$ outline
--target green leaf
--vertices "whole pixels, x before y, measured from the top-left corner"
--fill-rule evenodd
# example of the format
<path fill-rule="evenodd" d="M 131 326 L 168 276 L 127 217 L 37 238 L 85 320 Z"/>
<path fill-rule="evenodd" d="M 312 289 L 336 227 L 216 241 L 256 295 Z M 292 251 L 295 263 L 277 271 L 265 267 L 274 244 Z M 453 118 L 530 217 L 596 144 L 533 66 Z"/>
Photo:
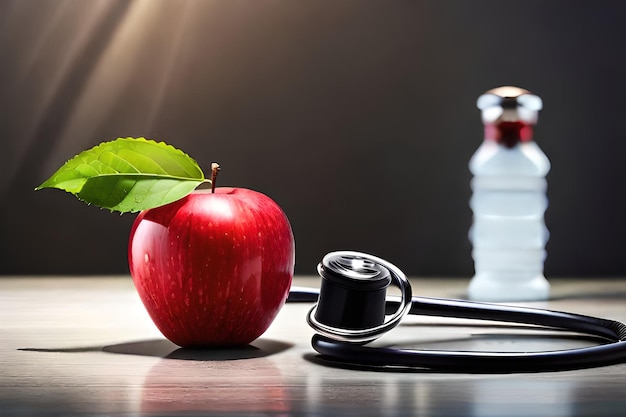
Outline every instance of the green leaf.
<path fill-rule="evenodd" d="M 76 156 L 67 162 L 48 179 L 36 189 L 57 188 L 73 194 L 87 203 L 114 211 L 127 212 L 134 212 L 163 205 L 177 200 L 187 195 L 203 182 L 208 182 L 196 161 L 180 150 L 161 142 L 157 142 L 143 138 L 119 138 L 113 141 L 105 142 Z"/>

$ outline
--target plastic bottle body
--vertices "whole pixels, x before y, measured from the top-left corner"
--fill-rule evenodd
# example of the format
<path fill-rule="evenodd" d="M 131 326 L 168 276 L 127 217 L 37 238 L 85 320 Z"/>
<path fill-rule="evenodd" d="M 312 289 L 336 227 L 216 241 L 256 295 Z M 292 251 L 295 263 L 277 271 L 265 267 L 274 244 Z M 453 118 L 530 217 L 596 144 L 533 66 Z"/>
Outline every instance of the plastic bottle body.
<path fill-rule="evenodd" d="M 468 288 L 469 299 L 484 301 L 522 301 L 547 299 L 549 295 L 549 284 L 542 272 L 546 255 L 545 247 L 549 234 L 544 221 L 544 214 L 548 204 L 546 193 L 547 184 L 545 176 L 550 169 L 550 162 L 535 142 L 529 141 L 509 147 L 486 139 L 470 160 L 470 170 L 474 176 L 471 185 L 473 193 L 470 202 L 474 217 L 469 236 L 473 246 L 472 255 L 474 261 L 475 273 Z"/>

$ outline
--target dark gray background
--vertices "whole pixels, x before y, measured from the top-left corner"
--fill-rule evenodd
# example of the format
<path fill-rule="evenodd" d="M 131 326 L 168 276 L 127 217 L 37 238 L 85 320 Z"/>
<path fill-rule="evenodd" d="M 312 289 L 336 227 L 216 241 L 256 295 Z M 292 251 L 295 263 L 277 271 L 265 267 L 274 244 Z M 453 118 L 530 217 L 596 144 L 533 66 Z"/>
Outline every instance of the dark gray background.
<path fill-rule="evenodd" d="M 547 276 L 626 275 L 625 210 L 624 188 L 626 53 L 626 1 L 578 1 L 544 0 L 314 1 L 305 0 L 169 1 L 0 0 L 0 160 L 3 180 L 0 185 L 0 274 L 85 274 L 126 273 L 127 238 L 134 215 L 121 215 L 87 206 L 59 190 L 32 191 L 69 157 L 102 141 L 122 136 L 143 136 L 168 142 L 188 152 L 208 171 L 212 160 L 222 163 L 220 184 L 258 189 L 276 200 L 290 217 L 297 243 L 297 273 L 314 273 L 315 265 L 328 250 L 349 249 L 368 251 L 394 262 L 411 275 L 470 276 L 473 271 L 467 232 L 471 222 L 468 160 L 483 138 L 476 98 L 487 89 L 507 84 L 528 88 L 545 99 L 535 137 L 554 165 L 548 178 L 550 205 L 545 217 L 551 234 L 546 265 Z"/>

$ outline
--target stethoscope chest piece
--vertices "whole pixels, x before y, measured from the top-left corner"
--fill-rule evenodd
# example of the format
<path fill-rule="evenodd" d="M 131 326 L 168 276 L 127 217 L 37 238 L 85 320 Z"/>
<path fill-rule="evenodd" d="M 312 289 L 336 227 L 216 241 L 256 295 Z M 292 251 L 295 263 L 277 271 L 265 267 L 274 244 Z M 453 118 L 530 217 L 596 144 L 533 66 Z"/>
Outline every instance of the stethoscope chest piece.
<path fill-rule="evenodd" d="M 374 340 L 397 325 L 410 308 L 412 295 L 410 285 L 404 274 L 394 266 L 379 258 L 366 254 L 349 251 L 340 251 L 327 254 L 318 266 L 318 271 L 322 279 L 318 302 L 311 310 L 308 316 L 308 322 L 318 332 L 335 340 L 346 342 L 363 343 Z M 387 321 L 385 316 L 386 306 L 386 290 L 394 282 L 401 290 L 403 300 L 395 313 Z"/>
<path fill-rule="evenodd" d="M 378 326 L 384 323 L 385 313 L 386 290 L 391 282 L 391 277 L 388 270 L 369 260 L 358 257 L 340 256 L 325 258 L 325 262 L 319 265 L 319 272 L 322 279 L 320 292 L 324 294 L 320 299 L 315 314 L 315 319 L 330 326 L 349 329 L 364 329 Z"/>

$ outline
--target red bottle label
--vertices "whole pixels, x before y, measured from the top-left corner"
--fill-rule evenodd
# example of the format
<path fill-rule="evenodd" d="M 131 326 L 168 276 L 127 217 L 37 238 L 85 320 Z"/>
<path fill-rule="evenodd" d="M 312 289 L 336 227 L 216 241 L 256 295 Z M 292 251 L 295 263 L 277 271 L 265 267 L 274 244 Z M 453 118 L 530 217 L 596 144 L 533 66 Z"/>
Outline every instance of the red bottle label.
<path fill-rule="evenodd" d="M 485 139 L 490 140 L 494 140 L 498 143 L 502 144 L 510 149 L 521 142 L 526 142 L 532 140 L 533 126 L 522 121 L 501 121 L 495 124 L 489 124 L 485 125 Z"/>

